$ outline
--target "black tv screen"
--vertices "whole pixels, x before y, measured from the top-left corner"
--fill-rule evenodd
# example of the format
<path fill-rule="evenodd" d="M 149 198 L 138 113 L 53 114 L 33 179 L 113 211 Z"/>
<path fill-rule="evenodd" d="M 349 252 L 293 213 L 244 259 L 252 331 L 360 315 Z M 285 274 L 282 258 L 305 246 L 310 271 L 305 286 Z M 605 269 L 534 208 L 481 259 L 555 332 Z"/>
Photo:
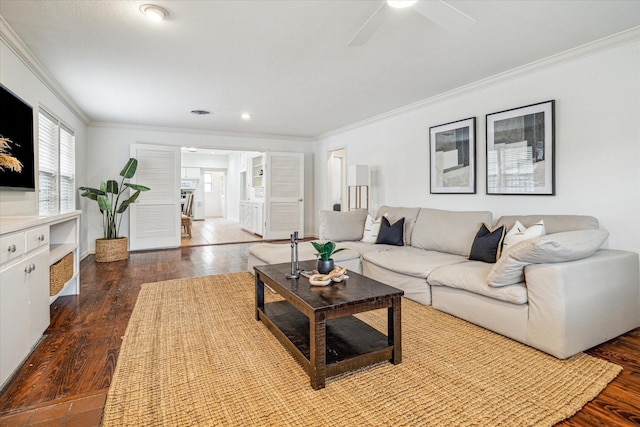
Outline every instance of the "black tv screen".
<path fill-rule="evenodd" d="M 33 118 L 33 111 L 32 107 L 20 99 L 6 88 L 0 84 L 0 139 L 0 160 L 0 189 L 9 190 L 35 191 L 35 164 Z"/>

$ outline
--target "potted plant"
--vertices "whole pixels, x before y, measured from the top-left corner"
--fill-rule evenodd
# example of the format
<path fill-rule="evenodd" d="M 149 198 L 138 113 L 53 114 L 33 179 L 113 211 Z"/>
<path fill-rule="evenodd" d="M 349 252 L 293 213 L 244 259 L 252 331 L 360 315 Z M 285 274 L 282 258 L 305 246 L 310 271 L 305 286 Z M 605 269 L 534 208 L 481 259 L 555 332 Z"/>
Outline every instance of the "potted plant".
<path fill-rule="evenodd" d="M 334 261 L 331 257 L 333 254 L 346 249 L 344 248 L 336 249 L 336 242 L 328 241 L 324 243 L 311 241 L 311 243 L 316 250 L 317 262 L 317 267 L 318 273 L 323 274 L 327 274 L 333 270 L 334 266 Z"/>
<path fill-rule="evenodd" d="M 128 238 L 118 236 L 123 213 L 127 210 L 130 204 L 136 201 L 142 191 L 150 191 L 149 187 L 130 183 L 124 180 L 132 178 L 135 174 L 138 162 L 136 158 L 130 158 L 120 173 L 121 178 L 119 183 L 115 180 L 109 180 L 101 183 L 99 189 L 88 187 L 80 187 L 81 196 L 96 201 L 103 217 L 103 227 L 104 233 L 103 238 L 96 239 L 96 262 L 107 262 L 128 259 Z M 128 189 L 136 190 L 131 197 L 122 194 Z"/>

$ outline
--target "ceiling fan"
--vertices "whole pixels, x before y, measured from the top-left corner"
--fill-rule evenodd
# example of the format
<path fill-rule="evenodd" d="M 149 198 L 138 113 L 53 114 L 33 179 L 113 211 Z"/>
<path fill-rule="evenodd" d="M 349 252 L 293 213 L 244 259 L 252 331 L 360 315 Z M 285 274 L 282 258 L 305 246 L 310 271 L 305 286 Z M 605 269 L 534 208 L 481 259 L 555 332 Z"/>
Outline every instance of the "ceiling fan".
<path fill-rule="evenodd" d="M 451 32 L 461 32 L 470 28 L 476 21 L 471 17 L 443 0 L 403 0 L 399 1 L 389 0 L 385 0 L 378 8 L 368 19 L 349 42 L 348 47 L 359 46 L 365 44 L 382 25 L 387 18 L 393 13 L 394 9 L 410 7 L 414 11 L 422 15 L 438 25 Z"/>

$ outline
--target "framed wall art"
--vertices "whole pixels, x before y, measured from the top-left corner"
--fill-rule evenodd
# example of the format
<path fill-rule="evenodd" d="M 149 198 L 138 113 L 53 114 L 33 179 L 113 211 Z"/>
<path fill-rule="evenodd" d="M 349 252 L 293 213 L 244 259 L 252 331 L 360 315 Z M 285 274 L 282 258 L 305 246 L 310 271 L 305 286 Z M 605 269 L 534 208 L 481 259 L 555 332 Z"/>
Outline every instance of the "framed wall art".
<path fill-rule="evenodd" d="M 475 164 L 476 142 L 475 138 L 476 118 L 473 117 L 441 125 L 430 127 L 430 194 L 474 194 L 476 190 L 476 169 Z"/>
<path fill-rule="evenodd" d="M 555 195 L 555 155 L 554 108 L 555 100 L 545 102 L 486 115 L 486 130 L 487 194 L 522 195 Z"/>

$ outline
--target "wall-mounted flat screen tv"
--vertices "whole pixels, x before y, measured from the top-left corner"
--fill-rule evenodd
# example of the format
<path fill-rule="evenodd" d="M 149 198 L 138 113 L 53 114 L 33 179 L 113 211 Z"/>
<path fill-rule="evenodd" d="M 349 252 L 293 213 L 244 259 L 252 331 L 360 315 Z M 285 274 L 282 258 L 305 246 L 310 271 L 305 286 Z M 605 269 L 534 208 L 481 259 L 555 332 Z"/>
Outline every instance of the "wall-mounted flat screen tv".
<path fill-rule="evenodd" d="M 33 108 L 2 85 L 0 85 L 0 190 L 35 191 L 35 164 L 33 118 Z"/>

